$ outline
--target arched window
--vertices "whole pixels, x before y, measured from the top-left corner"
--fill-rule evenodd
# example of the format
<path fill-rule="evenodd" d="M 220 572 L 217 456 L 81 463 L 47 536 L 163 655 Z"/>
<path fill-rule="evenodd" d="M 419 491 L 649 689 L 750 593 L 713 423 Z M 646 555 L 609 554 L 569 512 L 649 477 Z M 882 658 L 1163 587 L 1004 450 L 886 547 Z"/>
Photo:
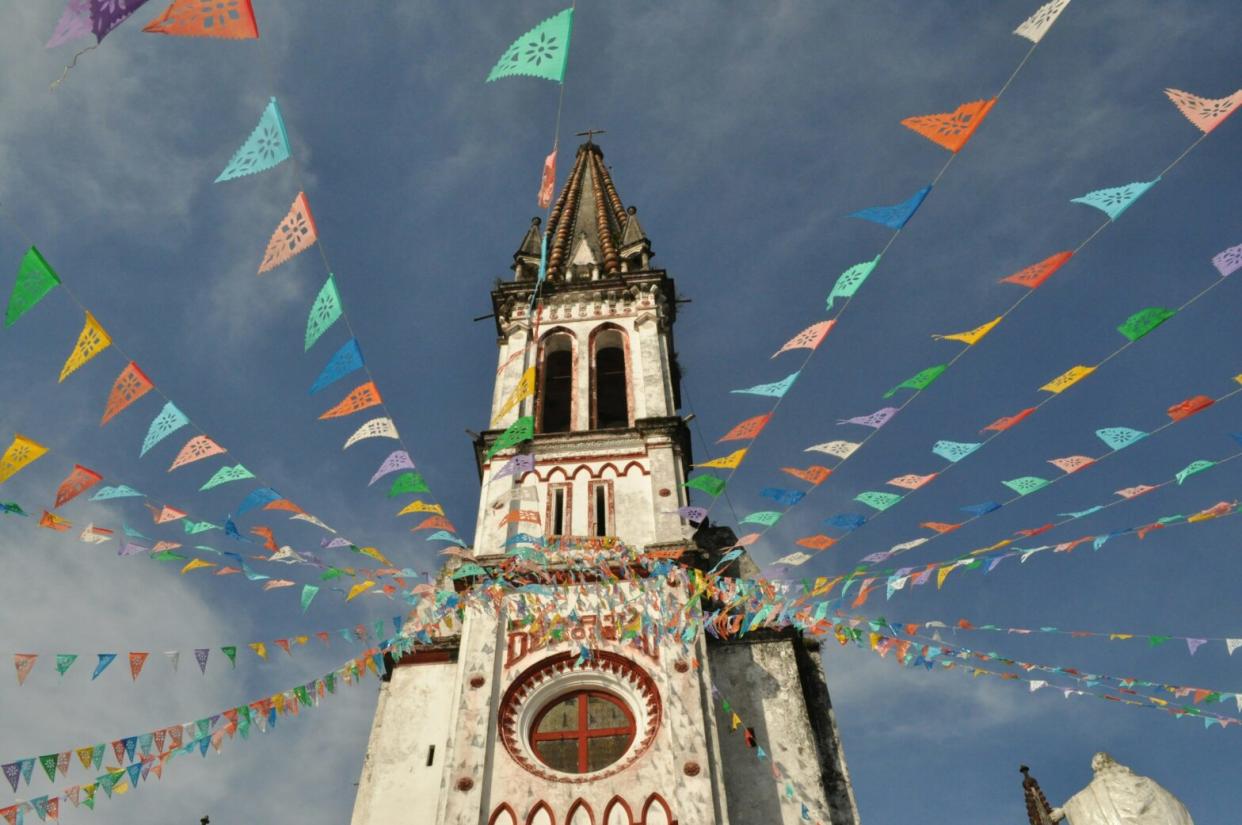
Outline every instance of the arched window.
<path fill-rule="evenodd" d="M 592 428 L 626 427 L 630 424 L 625 340 L 621 331 L 614 329 L 605 329 L 595 336 L 593 343 L 592 375 L 594 392 L 592 402 Z"/>
<path fill-rule="evenodd" d="M 540 399 L 541 411 L 540 432 L 547 433 L 568 432 L 572 427 L 573 395 L 573 351 L 572 338 L 567 334 L 551 334 L 545 341 Z"/>
<path fill-rule="evenodd" d="M 622 700 L 608 692 L 597 690 L 577 690 L 559 697 L 542 710 L 536 718 L 531 730 L 531 744 L 540 760 L 553 769 L 567 773 L 585 773 L 601 770 L 621 758 L 629 748 L 635 736 L 635 722 L 633 716 Z"/>

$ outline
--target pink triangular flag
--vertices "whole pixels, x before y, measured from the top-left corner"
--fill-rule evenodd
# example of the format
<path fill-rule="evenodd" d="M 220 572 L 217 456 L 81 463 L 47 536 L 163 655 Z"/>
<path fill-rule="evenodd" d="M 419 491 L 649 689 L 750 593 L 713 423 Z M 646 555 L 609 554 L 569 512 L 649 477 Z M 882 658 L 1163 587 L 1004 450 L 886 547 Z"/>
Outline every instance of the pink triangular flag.
<path fill-rule="evenodd" d="M 813 324 L 786 342 L 772 357 L 773 358 L 789 350 L 802 348 L 815 350 L 824 339 L 835 324 L 835 320 L 828 320 Z"/>
<path fill-rule="evenodd" d="M 1228 117 L 1242 104 L 1242 89 L 1227 97 L 1219 99 L 1209 99 L 1171 88 L 1165 90 L 1166 94 L 1188 120 L 1206 134 L 1210 132 Z"/>
<path fill-rule="evenodd" d="M 169 468 L 169 472 L 185 465 L 213 455 L 222 454 L 227 451 L 206 435 L 199 435 L 191 438 L 183 447 Z"/>
<path fill-rule="evenodd" d="M 262 274 L 284 263 L 312 246 L 317 241 L 317 231 L 305 192 L 299 192 L 289 212 L 279 225 L 270 239 L 258 272 Z"/>

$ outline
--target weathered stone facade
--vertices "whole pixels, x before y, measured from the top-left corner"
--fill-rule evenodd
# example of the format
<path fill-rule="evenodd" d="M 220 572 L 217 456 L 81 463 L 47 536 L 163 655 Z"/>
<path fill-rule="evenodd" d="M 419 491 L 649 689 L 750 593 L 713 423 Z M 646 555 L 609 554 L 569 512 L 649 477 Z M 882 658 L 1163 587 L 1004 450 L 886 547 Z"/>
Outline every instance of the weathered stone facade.
<path fill-rule="evenodd" d="M 531 594 L 506 596 L 496 614 L 469 613 L 463 627 L 443 627 L 439 644 L 395 662 L 381 692 L 352 821 L 354 825 L 449 823 L 456 825 L 795 825 L 806 820 L 771 776 L 774 763 L 824 825 L 857 825 L 857 815 L 817 655 L 793 632 L 749 635 L 741 642 L 718 642 L 701 635 L 687 647 L 680 642 L 624 641 L 620 630 L 630 614 L 588 583 L 562 589 L 574 619 L 561 638 L 549 643 L 509 622 L 531 608 Z M 483 483 L 472 553 L 481 561 L 502 559 L 517 526 L 506 514 L 525 512 L 521 529 L 551 535 L 618 538 L 631 547 L 655 548 L 704 566 L 720 552 L 677 513 L 687 503 L 684 481 L 691 459 L 687 426 L 679 414 L 679 375 L 672 335 L 677 310 L 673 283 L 663 271 L 650 268 L 651 249 L 633 208 L 624 210 L 597 146 L 584 143 L 542 235 L 535 221 L 515 256 L 516 279 L 493 290 L 499 352 L 490 428 L 476 439 L 476 459 Z M 535 416 L 533 471 L 494 478 L 515 451 L 502 450 L 488 460 L 486 450 L 521 415 Z M 690 595 L 659 580 L 623 584 L 621 602 L 656 599 L 664 611 L 682 605 Z M 713 685 L 733 702 L 768 751 L 770 761 L 758 761 L 712 695 Z M 524 374 L 533 365 L 540 379 L 533 406 L 529 400 L 499 415 Z M 546 276 L 536 317 L 528 310 L 546 242 Z M 612 728 L 592 720 L 597 712 L 613 716 Z M 733 535 L 726 530 L 714 537 L 729 547 Z"/>

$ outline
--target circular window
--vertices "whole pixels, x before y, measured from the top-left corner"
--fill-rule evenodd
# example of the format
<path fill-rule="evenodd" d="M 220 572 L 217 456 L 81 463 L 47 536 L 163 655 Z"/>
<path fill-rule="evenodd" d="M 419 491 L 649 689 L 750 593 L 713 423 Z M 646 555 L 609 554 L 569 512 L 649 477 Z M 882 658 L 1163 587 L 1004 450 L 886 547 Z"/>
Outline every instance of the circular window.
<path fill-rule="evenodd" d="M 528 771 L 543 778 L 563 782 L 585 782 L 611 776 L 633 764 L 649 747 L 660 725 L 662 705 L 652 677 L 628 658 L 608 651 L 592 650 L 590 659 L 581 663 L 575 653 L 565 653 L 548 657 L 520 674 L 510 685 L 501 699 L 498 722 L 501 741 L 510 755 Z"/>
<path fill-rule="evenodd" d="M 548 767 L 566 773 L 586 773 L 598 771 L 614 763 L 624 755 L 633 741 L 635 733 L 635 722 L 632 714 L 621 699 L 605 691 L 593 690 L 577 690 L 560 697 L 538 712 L 529 737 L 536 756 Z"/>

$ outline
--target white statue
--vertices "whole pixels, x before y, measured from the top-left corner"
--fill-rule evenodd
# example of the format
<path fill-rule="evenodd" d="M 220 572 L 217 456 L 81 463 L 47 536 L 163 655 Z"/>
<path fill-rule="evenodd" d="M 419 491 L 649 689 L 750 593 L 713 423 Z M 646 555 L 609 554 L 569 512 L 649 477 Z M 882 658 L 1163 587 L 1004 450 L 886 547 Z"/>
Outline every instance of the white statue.
<path fill-rule="evenodd" d="M 1068 816 L 1070 825 L 1193 825 L 1192 819 L 1180 800 L 1152 779 L 1134 774 L 1129 768 L 1116 762 L 1108 753 L 1100 752 L 1092 758 L 1094 777 L 1088 786 L 1069 799 L 1062 808 L 1052 809 L 1051 818 L 1054 823 L 1061 822 Z"/>

